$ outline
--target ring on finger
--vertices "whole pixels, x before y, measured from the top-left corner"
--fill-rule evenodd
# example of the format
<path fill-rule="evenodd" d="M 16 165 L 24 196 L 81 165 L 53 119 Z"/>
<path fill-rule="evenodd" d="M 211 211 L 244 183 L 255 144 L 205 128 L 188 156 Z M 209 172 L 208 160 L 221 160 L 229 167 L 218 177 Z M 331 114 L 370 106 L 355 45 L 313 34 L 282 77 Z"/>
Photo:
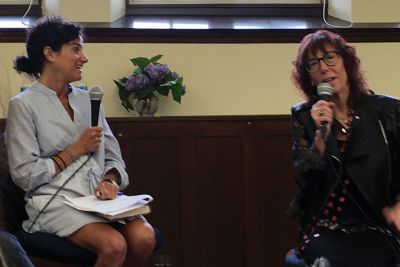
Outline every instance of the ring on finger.
<path fill-rule="evenodd" d="M 319 116 L 323 116 L 324 114 L 325 113 L 321 110 L 318 110 L 318 114 Z"/>

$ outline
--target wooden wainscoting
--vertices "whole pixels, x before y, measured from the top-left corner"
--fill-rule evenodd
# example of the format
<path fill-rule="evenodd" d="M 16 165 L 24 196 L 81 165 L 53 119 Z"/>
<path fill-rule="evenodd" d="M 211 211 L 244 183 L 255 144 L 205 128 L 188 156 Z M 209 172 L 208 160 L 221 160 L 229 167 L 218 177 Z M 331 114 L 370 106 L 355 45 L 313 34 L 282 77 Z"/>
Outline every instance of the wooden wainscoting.
<path fill-rule="evenodd" d="M 170 257 L 172 266 L 193 267 L 256 267 L 265 266 L 278 267 L 283 265 L 283 258 L 287 250 L 292 246 L 297 235 L 295 222 L 285 214 L 286 206 L 295 190 L 291 158 L 291 136 L 289 116 L 225 116 L 221 117 L 194 117 L 115 119 L 108 120 L 121 145 L 123 153 L 132 182 L 127 192 L 132 194 L 147 192 L 154 196 L 153 212 L 147 218 L 165 234 L 166 244 L 162 252 Z"/>
<path fill-rule="evenodd" d="M 165 238 L 164 248 L 157 252 L 156 259 L 168 259 L 170 266 L 179 267 L 283 267 L 283 258 L 288 249 L 292 247 L 297 236 L 296 223 L 285 214 L 286 207 L 296 189 L 293 177 L 291 157 L 291 134 L 289 116 L 282 116 L 219 116 L 140 118 L 109 118 L 109 123 L 120 143 L 131 181 L 130 187 L 124 191 L 128 194 L 150 193 L 154 198 L 153 212 L 146 216 L 150 222 L 161 230 Z"/>

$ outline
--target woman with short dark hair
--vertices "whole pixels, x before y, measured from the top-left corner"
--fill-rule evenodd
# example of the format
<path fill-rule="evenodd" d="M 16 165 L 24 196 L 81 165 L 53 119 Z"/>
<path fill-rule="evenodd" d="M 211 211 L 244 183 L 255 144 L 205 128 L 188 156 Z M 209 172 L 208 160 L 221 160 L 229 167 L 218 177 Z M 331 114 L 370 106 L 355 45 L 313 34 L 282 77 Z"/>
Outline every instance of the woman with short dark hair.
<path fill-rule="evenodd" d="M 99 126 L 91 126 L 91 110 L 88 92 L 74 87 L 70 83 L 81 79 L 84 64 L 89 60 L 83 52 L 83 36 L 81 27 L 56 16 L 42 18 L 28 30 L 26 45 L 27 56 L 18 56 L 15 61 L 15 69 L 19 72 L 23 72 L 36 79 L 30 87 L 10 100 L 6 124 L 6 140 L 10 171 L 14 182 L 26 192 L 26 208 L 29 218 L 22 226 L 28 232 L 43 231 L 65 237 L 74 243 L 97 254 L 96 266 L 146 266 L 155 244 L 154 230 L 142 215 L 116 223 L 112 223 L 93 213 L 84 212 L 74 209 L 63 203 L 64 196 L 77 197 L 93 194 L 100 199 L 113 199 L 121 189 L 127 188 L 129 182 L 119 145 L 106 121 L 103 109 L 100 107 Z"/>

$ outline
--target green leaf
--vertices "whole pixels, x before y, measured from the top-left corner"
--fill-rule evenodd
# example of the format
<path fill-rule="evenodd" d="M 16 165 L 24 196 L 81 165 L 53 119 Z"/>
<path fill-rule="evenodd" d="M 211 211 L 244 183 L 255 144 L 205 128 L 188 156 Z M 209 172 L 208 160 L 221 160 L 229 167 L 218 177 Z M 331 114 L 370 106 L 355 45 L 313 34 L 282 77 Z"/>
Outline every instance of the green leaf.
<path fill-rule="evenodd" d="M 124 77 L 124 78 L 117 80 L 113 80 L 115 84 L 116 84 L 118 88 L 122 87 L 125 88 L 125 83 L 126 85 L 127 78 Z"/>
<path fill-rule="evenodd" d="M 173 81 L 168 81 L 160 85 L 162 87 L 168 87 L 172 86 L 176 84 L 176 81 L 172 80 Z"/>
<path fill-rule="evenodd" d="M 117 80 L 113 80 L 116 85 L 117 85 L 119 97 L 121 99 L 122 103 L 121 103 L 124 108 L 129 112 L 130 110 L 134 110 L 133 106 L 132 105 L 129 100 L 129 97 L 132 92 L 128 92 L 125 87 L 125 85 L 127 80 L 128 79 L 124 77 L 124 78 Z"/>
<path fill-rule="evenodd" d="M 118 92 L 119 94 L 119 98 L 123 101 L 125 102 L 128 101 L 129 96 L 129 92 L 124 89 L 119 88 Z"/>
<path fill-rule="evenodd" d="M 126 101 L 127 100 L 129 95 L 128 91 L 126 91 L 125 87 L 125 83 L 122 83 L 121 80 L 113 80 L 117 86 L 120 99 L 123 101 Z"/>
<path fill-rule="evenodd" d="M 123 80 L 121 79 L 117 80 L 113 80 L 115 84 L 116 84 L 118 88 L 125 88 L 125 82 L 121 81 Z"/>
<path fill-rule="evenodd" d="M 133 64 L 141 69 L 144 69 L 147 65 L 151 63 L 151 62 L 148 58 L 142 57 L 138 57 L 134 58 L 130 59 L 130 60 Z"/>
<path fill-rule="evenodd" d="M 161 86 L 156 89 L 159 94 L 166 96 L 168 95 L 169 91 L 171 88 L 166 86 Z"/>
<path fill-rule="evenodd" d="M 158 61 L 162 56 L 163 55 L 158 55 L 153 57 L 149 60 L 153 63 L 157 63 Z"/>
<path fill-rule="evenodd" d="M 181 103 L 181 96 L 182 96 L 184 92 L 183 87 L 181 82 L 179 83 L 178 83 L 174 86 L 171 88 L 171 90 L 173 98 L 173 100 L 179 103 Z M 179 82 L 179 79 L 178 80 Z"/>
<path fill-rule="evenodd" d="M 124 102 L 122 102 L 122 106 L 129 112 L 130 112 L 130 110 L 134 111 L 134 108 L 132 104 L 128 101 Z"/>

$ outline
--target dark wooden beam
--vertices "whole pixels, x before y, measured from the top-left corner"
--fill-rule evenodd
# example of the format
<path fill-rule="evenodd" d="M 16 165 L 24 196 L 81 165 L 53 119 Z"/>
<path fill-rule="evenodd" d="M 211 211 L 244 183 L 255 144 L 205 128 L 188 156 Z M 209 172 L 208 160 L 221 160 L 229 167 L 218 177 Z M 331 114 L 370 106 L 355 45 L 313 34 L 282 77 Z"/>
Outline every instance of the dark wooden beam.
<path fill-rule="evenodd" d="M 231 17 L 228 24 L 226 23 L 221 26 L 221 20 L 215 21 L 211 18 L 205 18 L 212 27 L 208 29 L 142 29 L 132 28 L 133 21 L 138 18 L 127 16 L 118 21 L 111 23 L 81 23 L 85 28 L 86 42 L 97 43 L 298 43 L 307 34 L 322 28 L 337 32 L 350 42 L 366 43 L 371 42 L 400 42 L 400 28 L 398 23 L 355 23 L 352 28 L 335 28 L 327 27 L 320 18 L 310 19 L 304 19 L 305 28 L 289 28 L 282 22 L 281 26 L 274 24 L 274 28 L 247 29 L 237 29 L 233 28 L 234 21 Z M 25 42 L 26 30 L 17 28 L 0 29 L 0 43 L 15 42 Z"/>
<path fill-rule="evenodd" d="M 29 5 L 23 4 L 9 4 L 11 5 L 5 4 L 1 4 L 0 7 L 0 16 L 8 17 L 15 16 L 23 16 L 28 9 Z M 42 10 L 40 5 L 38 4 L 33 4 L 28 14 L 28 16 L 33 17 L 41 17 L 42 15 Z"/>

